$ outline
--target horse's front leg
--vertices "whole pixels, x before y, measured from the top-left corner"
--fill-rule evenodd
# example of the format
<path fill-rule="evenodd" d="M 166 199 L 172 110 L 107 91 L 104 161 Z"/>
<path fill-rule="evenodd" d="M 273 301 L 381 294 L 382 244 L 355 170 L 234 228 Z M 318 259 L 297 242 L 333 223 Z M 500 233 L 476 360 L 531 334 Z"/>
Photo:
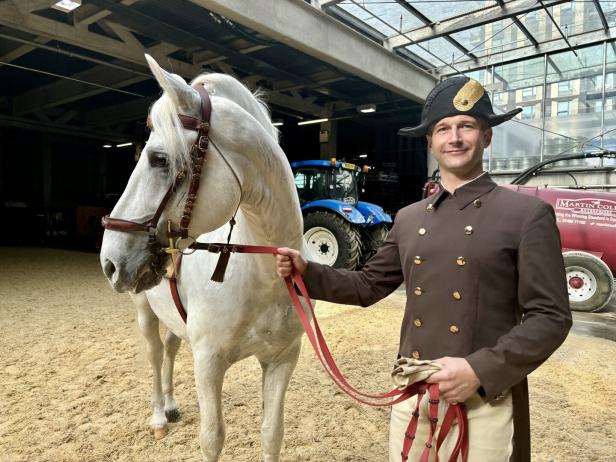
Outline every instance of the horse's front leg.
<path fill-rule="evenodd" d="M 164 397 L 162 389 L 161 376 L 161 368 L 163 360 L 163 345 L 160 338 L 159 329 L 159 320 L 152 310 L 145 294 L 130 294 L 136 307 L 138 325 L 141 333 L 146 341 L 146 348 L 148 359 L 151 365 L 153 374 L 152 413 L 149 425 L 151 431 L 156 439 L 163 438 L 168 433 L 167 420 L 164 410 Z"/>
<path fill-rule="evenodd" d="M 162 374 L 162 389 L 164 396 L 164 410 L 166 418 L 170 422 L 178 422 L 180 414 L 177 408 L 177 404 L 173 394 L 174 389 L 173 382 L 173 377 L 175 358 L 181 344 L 181 338 L 177 337 L 174 333 L 167 329 L 164 342 L 164 354 Z"/>
<path fill-rule="evenodd" d="M 299 338 L 273 358 L 259 358 L 263 371 L 262 391 L 263 401 L 262 443 L 265 462 L 278 462 L 284 433 L 284 400 L 289 381 L 297 363 L 301 347 L 300 339 Z"/>
<path fill-rule="evenodd" d="M 225 425 L 222 410 L 222 386 L 225 373 L 230 365 L 218 354 L 202 342 L 193 343 L 193 350 L 196 381 L 200 412 L 200 432 L 199 436 L 201 451 L 206 462 L 217 462 L 224 444 L 225 436 Z"/>

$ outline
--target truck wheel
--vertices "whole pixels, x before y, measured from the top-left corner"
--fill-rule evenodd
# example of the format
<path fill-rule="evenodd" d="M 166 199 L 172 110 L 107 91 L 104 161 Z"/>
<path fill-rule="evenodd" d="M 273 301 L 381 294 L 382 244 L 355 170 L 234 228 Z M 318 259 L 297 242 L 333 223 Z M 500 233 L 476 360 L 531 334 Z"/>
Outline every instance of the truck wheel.
<path fill-rule="evenodd" d="M 614 287 L 614 281 L 612 273 L 606 263 L 599 258 L 586 252 L 578 251 L 569 251 L 563 253 L 565 265 L 568 291 L 571 309 L 575 311 L 593 312 L 598 311 L 604 307 L 610 300 Z"/>
<path fill-rule="evenodd" d="M 357 266 L 360 255 L 360 237 L 357 228 L 337 215 L 322 211 L 307 214 L 304 219 L 304 237 L 310 249 L 314 261 L 338 268 L 343 268 L 354 270 Z"/>
<path fill-rule="evenodd" d="M 388 235 L 389 231 L 389 227 L 385 223 L 381 223 L 364 230 L 364 238 L 362 244 L 361 266 L 363 266 L 376 252 L 382 243 L 384 242 Z"/>

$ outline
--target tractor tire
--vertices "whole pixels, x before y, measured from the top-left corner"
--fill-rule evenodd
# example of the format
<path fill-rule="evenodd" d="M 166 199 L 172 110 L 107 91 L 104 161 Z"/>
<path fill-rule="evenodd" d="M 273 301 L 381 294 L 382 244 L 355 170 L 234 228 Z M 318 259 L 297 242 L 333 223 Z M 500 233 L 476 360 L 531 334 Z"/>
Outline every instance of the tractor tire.
<path fill-rule="evenodd" d="M 361 240 L 357 228 L 336 214 L 323 211 L 318 211 L 307 214 L 304 218 L 304 236 L 314 261 L 334 267 L 355 270 L 359 263 L 361 247 Z"/>
<path fill-rule="evenodd" d="M 610 269 L 604 261 L 597 257 L 589 253 L 581 251 L 570 251 L 562 253 L 564 258 L 568 290 L 571 310 L 587 312 L 595 312 L 601 310 L 609 301 L 612 295 L 614 288 L 614 280 Z"/>
<path fill-rule="evenodd" d="M 380 223 L 369 228 L 363 231 L 362 252 L 360 262 L 362 266 L 374 255 L 385 240 L 389 233 L 389 228 L 386 223 Z"/>

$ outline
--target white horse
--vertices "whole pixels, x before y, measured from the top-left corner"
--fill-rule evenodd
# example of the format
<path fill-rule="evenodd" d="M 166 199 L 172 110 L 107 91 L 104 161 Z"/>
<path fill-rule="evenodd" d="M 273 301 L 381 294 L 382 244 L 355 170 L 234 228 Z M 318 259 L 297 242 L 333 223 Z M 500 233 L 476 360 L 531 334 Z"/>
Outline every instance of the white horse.
<path fill-rule="evenodd" d="M 178 416 L 172 385 L 173 359 L 183 337 L 192 347 L 201 421 L 200 444 L 205 461 L 218 461 L 226 436 L 221 406 L 223 375 L 232 364 L 252 355 L 257 357 L 263 369 L 262 394 L 263 403 L 262 442 L 265 461 L 278 461 L 283 437 L 283 400 L 299 355 L 302 330 L 284 284 L 276 275 L 274 258 L 270 255 L 232 254 L 223 284 L 209 281 L 219 255 L 200 250 L 183 258 L 178 286 L 187 314 L 187 324 L 183 322 L 174 305 L 167 281 L 161 278 L 170 259 L 154 255 L 146 235 L 107 230 L 104 235 L 100 258 L 103 269 L 116 292 L 131 291 L 137 307 L 139 325 L 148 342 L 148 355 L 154 371 L 153 412 L 149 426 L 159 437 L 166 433 L 167 420 Z M 200 97 L 195 88 L 202 84 L 210 94 L 212 106 L 210 144 L 188 233 L 208 242 L 226 242 L 231 216 L 238 210 L 232 238 L 233 243 L 291 247 L 306 250 L 302 234 L 302 215 L 289 163 L 277 141 L 278 130 L 272 125 L 268 110 L 250 91 L 234 78 L 220 74 L 202 74 L 189 85 L 179 76 L 166 72 L 150 57 L 146 56 L 150 69 L 164 92 L 151 108 L 152 132 L 122 196 L 110 217 L 141 222 L 151 218 L 178 171 L 190 164 L 188 152 L 196 137 L 196 132 L 184 129 L 177 114 L 200 118 Z M 165 244 L 167 222 L 179 224 L 189 180 L 173 194 L 157 224 L 159 240 Z M 158 332 L 159 319 L 169 328 L 163 346 Z M 161 383 L 163 352 L 166 359 Z"/>

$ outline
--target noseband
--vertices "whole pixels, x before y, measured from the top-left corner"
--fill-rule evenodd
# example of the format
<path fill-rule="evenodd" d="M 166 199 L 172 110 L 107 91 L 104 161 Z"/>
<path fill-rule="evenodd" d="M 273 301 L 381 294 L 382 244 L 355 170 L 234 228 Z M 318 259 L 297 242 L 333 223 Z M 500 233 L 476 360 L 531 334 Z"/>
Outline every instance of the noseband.
<path fill-rule="evenodd" d="M 168 247 L 162 247 L 158 240 L 158 222 L 172 195 L 183 182 L 187 174 L 186 169 L 179 171 L 168 189 L 152 218 L 142 223 L 116 218 L 112 218 L 108 215 L 102 218 L 102 225 L 105 229 L 129 233 L 146 233 L 148 237 L 148 245 L 157 253 L 165 253 L 170 254 L 175 268 L 175 258 L 179 252 L 192 253 L 194 241 L 188 234 L 188 230 L 204 164 L 206 160 L 206 155 L 209 145 L 209 132 L 212 107 L 210 97 L 202 84 L 196 87 L 201 99 L 201 119 L 179 114 L 178 115 L 183 127 L 187 129 L 197 131 L 197 139 L 190 148 L 191 170 L 190 182 L 182 216 L 178 228 L 174 229 L 172 222 L 168 220 L 167 229 Z M 230 222 L 232 230 L 235 221 L 233 217 Z"/>

